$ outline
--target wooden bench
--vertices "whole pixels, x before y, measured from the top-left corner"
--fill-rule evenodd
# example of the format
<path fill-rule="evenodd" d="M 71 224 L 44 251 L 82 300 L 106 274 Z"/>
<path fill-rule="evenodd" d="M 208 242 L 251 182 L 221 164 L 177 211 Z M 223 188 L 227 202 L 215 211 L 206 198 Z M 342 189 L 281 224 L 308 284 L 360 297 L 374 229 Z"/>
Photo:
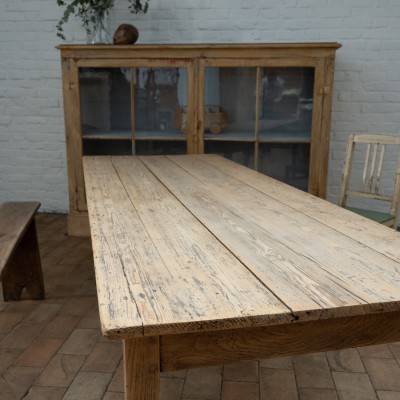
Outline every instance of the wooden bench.
<path fill-rule="evenodd" d="M 44 299 L 45 295 L 40 256 L 35 223 L 35 216 L 36 212 L 40 206 L 40 202 L 8 202 L 0 204 L 0 279 L 2 282 L 4 301 L 15 300 L 19 300 L 24 286 L 33 299 Z"/>

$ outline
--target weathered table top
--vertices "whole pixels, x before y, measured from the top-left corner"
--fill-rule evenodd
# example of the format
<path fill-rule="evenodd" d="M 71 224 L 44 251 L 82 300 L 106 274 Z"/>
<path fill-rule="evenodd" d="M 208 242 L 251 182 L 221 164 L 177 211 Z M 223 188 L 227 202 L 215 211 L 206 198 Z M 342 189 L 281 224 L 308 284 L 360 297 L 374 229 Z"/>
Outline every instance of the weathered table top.
<path fill-rule="evenodd" d="M 103 334 L 111 338 L 129 338 L 263 326 L 381 313 L 400 310 L 400 234 L 343 209 L 220 157 L 211 155 L 186 155 L 182 156 L 109 156 L 84 157 L 84 169 L 94 256 L 100 316 Z"/>

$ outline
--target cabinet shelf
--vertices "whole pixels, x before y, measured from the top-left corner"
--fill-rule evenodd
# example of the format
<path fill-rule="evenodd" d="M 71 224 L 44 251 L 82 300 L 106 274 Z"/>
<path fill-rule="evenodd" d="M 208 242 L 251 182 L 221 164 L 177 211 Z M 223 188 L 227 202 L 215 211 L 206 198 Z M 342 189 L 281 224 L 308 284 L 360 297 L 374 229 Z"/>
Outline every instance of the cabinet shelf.
<path fill-rule="evenodd" d="M 270 132 L 266 133 L 259 133 L 259 142 L 266 142 L 299 143 L 311 143 L 311 136 L 310 132 Z"/>
<path fill-rule="evenodd" d="M 204 141 L 226 141 L 259 142 L 284 143 L 310 143 L 311 141 L 310 132 L 277 132 L 259 133 L 257 138 L 254 134 L 245 133 L 241 132 L 232 132 L 228 133 L 222 133 L 217 135 L 209 134 L 204 134 Z"/>
<path fill-rule="evenodd" d="M 133 134 L 129 131 L 94 131 L 90 132 L 86 132 L 81 135 L 84 140 L 128 140 L 132 139 L 139 140 L 186 140 L 186 135 L 182 133 L 176 132 L 167 132 L 145 131 L 140 131 Z"/>
<path fill-rule="evenodd" d="M 187 139 L 186 135 L 184 133 L 176 132 L 169 132 L 149 131 L 139 131 L 135 132 L 134 137 L 137 140 L 142 140 L 140 141 L 149 140 L 181 140 L 183 141 Z"/>
<path fill-rule="evenodd" d="M 82 138 L 86 140 L 128 140 L 132 138 L 132 133 L 129 131 L 98 131 L 94 130 L 89 132 L 85 132 L 82 134 Z"/>
<path fill-rule="evenodd" d="M 214 134 L 209 134 L 205 133 L 204 136 L 204 140 L 209 141 L 244 141 L 253 142 L 255 141 L 255 137 L 254 133 L 238 132 L 230 132 L 228 133 L 221 133 L 216 135 Z"/>
<path fill-rule="evenodd" d="M 266 43 L 262 44 L 160 44 L 127 46 L 101 45 L 60 45 L 63 83 L 70 211 L 68 219 L 68 233 L 72 235 L 87 235 L 89 231 L 82 162 L 83 155 L 124 154 L 183 154 L 216 153 L 305 190 L 316 196 L 325 197 L 326 191 L 334 63 L 336 50 L 341 46 L 337 43 Z"/>

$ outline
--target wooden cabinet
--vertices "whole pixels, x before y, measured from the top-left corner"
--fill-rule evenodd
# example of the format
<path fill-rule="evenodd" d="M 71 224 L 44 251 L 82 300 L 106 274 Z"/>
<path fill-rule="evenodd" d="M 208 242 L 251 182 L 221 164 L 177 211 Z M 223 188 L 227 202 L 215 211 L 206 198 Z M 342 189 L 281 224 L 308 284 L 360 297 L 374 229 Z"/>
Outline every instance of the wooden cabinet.
<path fill-rule="evenodd" d="M 341 46 L 336 43 L 304 43 L 290 44 L 243 44 L 143 45 L 125 46 L 103 45 L 59 45 L 61 53 L 69 186 L 70 208 L 68 233 L 72 235 L 88 235 L 87 211 L 81 159 L 83 155 L 217 153 L 318 196 L 325 198 L 331 114 L 331 104 L 335 51 Z"/>

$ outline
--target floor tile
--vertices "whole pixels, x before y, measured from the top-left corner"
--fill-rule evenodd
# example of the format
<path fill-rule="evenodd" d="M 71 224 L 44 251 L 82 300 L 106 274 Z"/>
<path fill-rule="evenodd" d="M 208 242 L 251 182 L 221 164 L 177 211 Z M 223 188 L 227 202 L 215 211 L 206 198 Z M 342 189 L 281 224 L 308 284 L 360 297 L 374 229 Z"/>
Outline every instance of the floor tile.
<path fill-rule="evenodd" d="M 65 388 L 50 387 L 32 386 L 27 394 L 23 399 L 24 400 L 62 400 L 62 398 L 66 390 Z"/>
<path fill-rule="evenodd" d="M 56 354 L 43 371 L 37 380 L 36 384 L 40 386 L 45 386 L 68 387 L 71 383 L 75 377 L 79 370 L 83 364 L 86 358 L 85 356 L 77 355 L 70 355 Z"/>
<path fill-rule="evenodd" d="M 2 302 L 1 304 L 0 302 L 0 313 L 6 309 L 8 305 L 6 302 Z M 0 297 L 3 297 L 3 292 L 1 284 L 0 287 Z"/>
<path fill-rule="evenodd" d="M 82 371 L 105 372 L 114 372 L 120 361 L 122 357 L 122 346 L 120 342 L 98 342 L 92 350 L 82 368 Z"/>
<path fill-rule="evenodd" d="M 87 355 L 91 352 L 100 336 L 100 331 L 93 329 L 80 329 L 76 328 L 71 334 L 60 349 L 58 353 L 63 354 Z"/>
<path fill-rule="evenodd" d="M 400 400 L 400 392 L 384 391 L 377 391 L 378 399 L 381 400 Z"/>
<path fill-rule="evenodd" d="M 25 314 L 26 313 L 19 312 L 21 313 L 13 312 L 12 312 L 7 309 L 6 310 L 0 313 L 0 335 L 4 335 L 8 333 L 24 318 Z"/>
<path fill-rule="evenodd" d="M 161 376 L 167 378 L 178 378 L 185 379 L 187 374 L 187 370 L 179 370 L 177 371 L 161 372 Z"/>
<path fill-rule="evenodd" d="M 24 320 L 24 324 L 30 324 L 45 325 L 59 312 L 62 307 L 60 304 L 56 304 L 43 302 L 37 305 L 27 316 Z"/>
<path fill-rule="evenodd" d="M 382 344 L 380 345 L 369 346 L 363 347 L 359 347 L 358 350 L 359 354 L 364 358 L 366 357 L 381 358 L 393 358 L 393 355 L 389 348 L 387 344 Z"/>
<path fill-rule="evenodd" d="M 331 389 L 308 388 L 307 388 L 299 388 L 299 400 L 338 400 L 338 398 L 335 390 Z"/>
<path fill-rule="evenodd" d="M 260 395 L 259 392 L 259 384 L 254 382 L 244 382 L 224 381 L 222 391 L 222 400 L 258 400 Z"/>
<path fill-rule="evenodd" d="M 113 374 L 108 373 L 88 372 L 81 372 L 77 374 L 77 375 L 63 397 L 63 400 L 75 400 L 79 399 L 90 400 L 101 400 L 106 390 L 108 384 Z"/>
<path fill-rule="evenodd" d="M 65 305 L 61 311 L 59 315 L 63 315 L 76 316 L 83 317 L 86 313 L 92 306 L 92 305 L 97 303 L 97 299 L 94 297 L 72 297 Z"/>
<path fill-rule="evenodd" d="M 15 349 L 1 349 L 0 347 L 0 375 L 1 375 L 13 364 L 15 360 L 19 357 L 23 350 Z"/>
<path fill-rule="evenodd" d="M 364 361 L 365 366 L 373 385 L 376 390 L 391 391 L 400 391 L 400 369 L 399 365 L 396 360 L 392 359 L 366 358 Z"/>
<path fill-rule="evenodd" d="M 27 348 L 32 342 L 39 334 L 43 328 L 43 326 L 35 324 L 36 325 L 30 324 L 21 323 L 14 327 L 0 342 L 0 348 L 23 349 Z"/>
<path fill-rule="evenodd" d="M 388 346 L 391 352 L 397 360 L 400 360 L 400 343 L 390 343 L 392 344 L 388 344 Z"/>
<path fill-rule="evenodd" d="M 106 392 L 102 400 L 125 400 L 125 397 L 123 393 L 110 392 Z"/>
<path fill-rule="evenodd" d="M 274 358 L 263 360 L 259 360 L 259 365 L 260 367 L 269 368 L 276 368 L 289 369 L 293 368 L 293 357 L 281 357 L 279 358 Z"/>
<path fill-rule="evenodd" d="M 63 343 L 62 339 L 46 338 L 37 338 L 31 343 L 17 359 L 14 364 L 17 365 L 22 366 L 45 367 L 46 365 L 61 346 Z"/>
<path fill-rule="evenodd" d="M 0 386 L 1 400 L 19 400 L 14 394 L 10 386 L 7 382 L 3 377 L 0 377 Z"/>
<path fill-rule="evenodd" d="M 38 301 L 27 299 L 29 300 L 20 301 L 16 301 L 8 302 L 7 305 L 6 311 L 9 312 L 21 313 L 25 315 L 29 313 L 31 311 L 38 305 Z"/>
<path fill-rule="evenodd" d="M 160 382 L 160 400 L 180 400 L 182 395 L 184 383 L 184 379 L 174 378 L 165 378 L 161 377 Z"/>
<path fill-rule="evenodd" d="M 108 388 L 107 390 L 111 392 L 123 392 L 124 390 L 124 377 L 123 360 L 121 360 L 116 370 L 115 371 Z"/>
<path fill-rule="evenodd" d="M 260 400 L 269 400 L 273 399 L 280 400 L 298 400 L 295 375 L 293 370 L 265 368 L 260 368 Z"/>
<path fill-rule="evenodd" d="M 334 384 L 326 357 L 319 355 L 306 355 L 300 356 L 293 357 L 294 368 L 298 387 L 314 388 L 335 389 Z"/>
<path fill-rule="evenodd" d="M 375 393 L 369 393 L 353 391 L 342 391 L 338 390 L 337 392 L 338 398 L 340 400 L 378 400 L 378 399 Z"/>
<path fill-rule="evenodd" d="M 258 382 L 258 361 L 253 361 L 251 362 L 245 362 L 238 364 L 228 365 L 224 366 L 223 375 L 223 379 L 229 381 L 239 381 L 254 382 Z"/>
<path fill-rule="evenodd" d="M 3 376 L 5 380 L 8 384 L 16 398 L 20 399 L 27 393 L 30 387 L 34 382 L 38 375 L 40 374 L 41 370 L 40 368 L 30 367 L 11 366 L 4 374 Z"/>
<path fill-rule="evenodd" d="M 97 303 L 95 306 L 88 310 L 84 316 L 81 319 L 77 327 L 80 328 L 92 329 L 96 329 L 99 330 L 100 328 L 100 322 L 98 308 Z"/>
<path fill-rule="evenodd" d="M 68 337 L 72 332 L 80 321 L 80 317 L 76 316 L 64 315 L 57 315 L 49 322 L 40 334 L 40 336 L 54 338 L 59 338 L 64 339 Z"/>
<path fill-rule="evenodd" d="M 368 394 L 374 393 L 374 389 L 369 378 L 368 374 L 364 373 L 359 373 L 337 372 L 332 372 L 333 377 L 335 384 L 337 390 L 342 391 L 349 391 L 360 392 Z"/>
<path fill-rule="evenodd" d="M 188 371 L 184 386 L 183 393 L 183 398 L 205 398 L 211 400 L 219 400 L 221 391 L 222 379 L 222 367 L 212 367 L 210 368 L 203 368 L 193 369 Z"/>
<path fill-rule="evenodd" d="M 349 349 L 327 352 L 326 354 L 329 365 L 332 371 L 349 372 L 365 372 L 365 369 L 358 351 L 354 349 Z"/>

